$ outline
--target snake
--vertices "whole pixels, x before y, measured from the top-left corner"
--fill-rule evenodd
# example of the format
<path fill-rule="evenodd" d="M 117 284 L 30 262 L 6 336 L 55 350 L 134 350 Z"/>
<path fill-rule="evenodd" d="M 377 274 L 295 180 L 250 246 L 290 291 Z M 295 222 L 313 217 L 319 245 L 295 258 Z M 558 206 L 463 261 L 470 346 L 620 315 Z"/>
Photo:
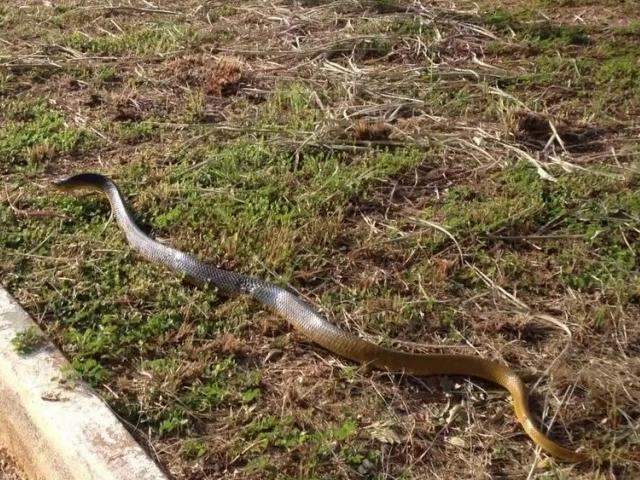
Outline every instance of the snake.
<path fill-rule="evenodd" d="M 585 453 L 564 447 L 537 428 L 529 406 L 527 389 L 518 375 L 510 368 L 497 361 L 478 356 L 459 354 L 418 354 L 387 348 L 371 342 L 338 327 L 328 320 L 310 303 L 291 291 L 264 280 L 233 271 L 221 269 L 200 260 L 194 256 L 153 239 L 144 232 L 137 223 L 117 185 L 110 178 L 98 173 L 81 173 L 54 181 L 53 185 L 59 190 L 68 191 L 79 189 L 88 189 L 102 191 L 109 200 L 112 212 L 130 247 L 147 260 L 158 263 L 198 284 L 212 286 L 224 295 L 248 295 L 283 318 L 304 337 L 336 355 L 380 370 L 417 376 L 461 376 L 481 379 L 500 386 L 509 391 L 517 419 L 531 440 L 545 452 L 561 461 L 578 463 L 589 459 Z"/>

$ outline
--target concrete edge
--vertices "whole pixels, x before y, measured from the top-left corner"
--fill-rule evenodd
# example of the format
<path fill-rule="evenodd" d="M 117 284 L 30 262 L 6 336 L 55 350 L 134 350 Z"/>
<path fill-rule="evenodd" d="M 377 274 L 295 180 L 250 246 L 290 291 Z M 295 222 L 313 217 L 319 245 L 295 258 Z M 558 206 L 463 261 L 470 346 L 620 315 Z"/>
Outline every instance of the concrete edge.
<path fill-rule="evenodd" d="M 29 355 L 19 355 L 11 343 L 16 334 L 30 327 L 38 328 L 31 318 L 5 290 L 0 287 L 0 444 L 5 447 L 28 477 L 33 480 L 130 480 L 167 480 L 166 476 L 133 438 L 103 401 L 83 383 L 71 389 L 61 387 L 62 369 L 69 364 L 60 351 L 50 343 Z"/>

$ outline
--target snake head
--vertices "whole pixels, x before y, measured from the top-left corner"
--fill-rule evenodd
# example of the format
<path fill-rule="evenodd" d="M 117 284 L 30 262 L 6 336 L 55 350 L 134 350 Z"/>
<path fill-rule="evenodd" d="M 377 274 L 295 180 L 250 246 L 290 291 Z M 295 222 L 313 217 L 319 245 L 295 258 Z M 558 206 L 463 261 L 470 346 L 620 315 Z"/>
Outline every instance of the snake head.
<path fill-rule="evenodd" d="M 52 185 L 56 188 L 63 191 L 70 191 L 82 188 L 88 188 L 102 190 L 111 182 L 107 177 L 97 173 L 82 173 L 53 181 Z"/>

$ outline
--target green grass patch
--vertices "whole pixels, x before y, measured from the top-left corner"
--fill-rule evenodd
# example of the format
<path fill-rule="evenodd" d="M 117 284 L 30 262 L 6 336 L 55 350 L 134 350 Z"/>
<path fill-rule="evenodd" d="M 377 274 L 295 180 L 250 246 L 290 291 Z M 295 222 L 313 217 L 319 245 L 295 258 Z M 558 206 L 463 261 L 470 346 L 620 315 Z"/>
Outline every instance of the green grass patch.
<path fill-rule="evenodd" d="M 142 121 L 128 121 L 116 124 L 114 127 L 115 134 L 120 142 L 127 144 L 138 144 L 150 140 L 160 131 L 153 121 L 149 120 L 144 120 Z"/>
<path fill-rule="evenodd" d="M 7 169 L 11 165 L 29 165 L 37 168 L 47 161 L 59 155 L 76 153 L 90 146 L 92 137 L 86 130 L 69 125 L 62 113 L 48 106 L 46 102 L 42 100 L 34 103 L 20 103 L 16 102 L 5 104 L 5 117 L 7 121 L 0 133 L 0 160 Z"/>
<path fill-rule="evenodd" d="M 610 58 L 602 62 L 596 74 L 596 78 L 598 82 L 607 88 L 612 88 L 621 91 L 631 92 L 636 95 L 640 94 L 640 66 L 637 55 L 625 55 L 623 56 Z"/>
<path fill-rule="evenodd" d="M 313 92 L 307 87 L 300 83 L 279 85 L 271 94 L 267 102 L 261 109 L 261 124 L 267 128 L 275 126 L 280 126 L 288 129 L 305 131 L 312 130 L 314 126 L 320 117 L 320 113 L 313 99 Z"/>
<path fill-rule="evenodd" d="M 289 152 L 258 142 L 249 143 L 241 141 L 206 154 L 204 164 L 198 169 L 176 177 L 182 199 L 173 205 L 151 204 L 155 216 L 153 223 L 160 231 L 191 230 L 214 245 L 212 254 L 224 258 L 232 252 L 250 265 L 256 255 L 269 265 L 284 274 L 285 278 L 300 266 L 297 253 L 324 232 L 310 230 L 311 221 L 315 218 L 340 219 L 346 204 L 352 199 L 363 196 L 380 180 L 400 173 L 419 163 L 422 158 L 420 151 L 409 149 L 390 152 L 379 151 L 353 161 L 348 154 L 307 153 L 297 171 L 293 171 L 294 160 Z M 261 239 L 271 237 L 278 238 L 277 247 Z M 308 236 L 308 241 L 301 245 L 300 238 Z"/>
<path fill-rule="evenodd" d="M 445 225 L 460 241 L 483 244 L 493 236 L 522 236 L 542 234 L 546 235 L 571 236 L 573 240 L 544 243 L 550 257 L 562 273 L 560 277 L 562 285 L 581 291 L 601 291 L 607 295 L 624 291 L 623 285 L 636 285 L 639 278 L 635 253 L 629 247 L 625 234 L 634 236 L 633 229 L 640 215 L 640 184 L 600 177 L 596 183 L 591 175 L 581 174 L 563 177 L 556 183 L 542 181 L 531 166 L 522 164 L 508 169 L 498 174 L 491 184 L 498 190 L 485 191 L 482 187 L 461 186 L 450 190 L 442 205 L 425 211 L 425 218 L 442 217 Z M 502 268 L 520 285 L 528 275 L 526 263 L 519 262 L 515 256 L 501 257 Z M 441 235 L 435 234 L 421 245 L 435 253 L 450 241 Z M 634 287 L 627 289 L 626 301 L 634 301 L 637 292 Z M 553 230 L 540 232 L 548 224 L 554 224 Z M 483 263 L 483 255 L 477 249 L 479 265 Z M 531 288 L 535 288 L 535 279 L 529 278 Z M 487 271 L 493 271 L 494 266 L 488 264 Z"/>
<path fill-rule="evenodd" d="M 46 341 L 45 337 L 42 334 L 36 327 L 29 327 L 26 329 L 17 333 L 11 341 L 11 343 L 16 351 L 21 354 L 26 355 L 37 351 Z"/>
<path fill-rule="evenodd" d="M 531 47 L 546 51 L 569 46 L 584 46 L 591 44 L 591 39 L 586 28 L 579 25 L 564 25 L 546 20 L 542 20 L 530 10 L 513 11 L 504 9 L 497 9 L 483 14 L 484 23 L 502 34 L 514 33 L 520 37 L 520 41 L 526 42 Z"/>
<path fill-rule="evenodd" d="M 185 26 L 169 23 L 157 23 L 134 29 L 128 32 L 109 35 L 105 34 L 100 36 L 90 36 L 79 31 L 73 33 L 67 37 L 65 44 L 84 53 L 109 56 L 136 55 L 156 55 L 169 53 L 194 44 L 201 40 L 199 34 Z"/>

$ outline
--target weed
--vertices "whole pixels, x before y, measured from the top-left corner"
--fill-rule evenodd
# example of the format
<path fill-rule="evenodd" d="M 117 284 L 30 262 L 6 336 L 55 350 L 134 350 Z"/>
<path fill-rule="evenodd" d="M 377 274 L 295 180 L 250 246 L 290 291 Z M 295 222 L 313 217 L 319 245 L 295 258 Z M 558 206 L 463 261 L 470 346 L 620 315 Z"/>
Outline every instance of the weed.
<path fill-rule="evenodd" d="M 511 12 L 501 9 L 496 9 L 485 15 L 484 19 L 487 24 L 501 30 L 509 29 L 511 24 L 515 23 L 515 19 Z"/>
<path fill-rule="evenodd" d="M 202 441 L 195 439 L 191 439 L 184 442 L 181 449 L 182 453 L 186 458 L 190 460 L 194 460 L 200 458 L 205 455 L 207 451 L 207 447 Z"/>
<path fill-rule="evenodd" d="M 274 125 L 284 125 L 288 128 L 305 131 L 312 129 L 318 118 L 318 112 L 313 103 L 312 92 L 307 87 L 302 84 L 292 84 L 290 85 L 282 85 L 273 92 L 263 110 L 263 121 L 265 126 Z"/>
<path fill-rule="evenodd" d="M 163 418 L 159 424 L 158 429 L 158 435 L 162 436 L 164 435 L 173 434 L 185 429 L 189 422 L 185 416 L 183 411 L 179 409 L 173 409 L 163 415 Z"/>
<path fill-rule="evenodd" d="M 71 368 L 76 372 L 79 377 L 93 387 L 98 387 L 103 384 L 109 376 L 107 370 L 94 359 L 90 358 L 83 360 L 78 356 L 71 361 Z"/>
<path fill-rule="evenodd" d="M 204 96 L 201 91 L 195 91 L 189 93 L 185 109 L 185 122 L 190 123 L 198 123 L 204 120 L 205 116 L 205 110 L 206 106 Z"/>
<path fill-rule="evenodd" d="M 112 66 L 103 66 L 98 69 L 97 74 L 97 78 L 102 82 L 107 83 L 116 81 L 118 77 L 116 69 Z"/>
<path fill-rule="evenodd" d="M 11 343 L 16 351 L 21 354 L 26 355 L 37 351 L 46 342 L 45 338 L 39 330 L 35 327 L 28 327 L 28 328 L 17 333 L 11 341 Z"/>

